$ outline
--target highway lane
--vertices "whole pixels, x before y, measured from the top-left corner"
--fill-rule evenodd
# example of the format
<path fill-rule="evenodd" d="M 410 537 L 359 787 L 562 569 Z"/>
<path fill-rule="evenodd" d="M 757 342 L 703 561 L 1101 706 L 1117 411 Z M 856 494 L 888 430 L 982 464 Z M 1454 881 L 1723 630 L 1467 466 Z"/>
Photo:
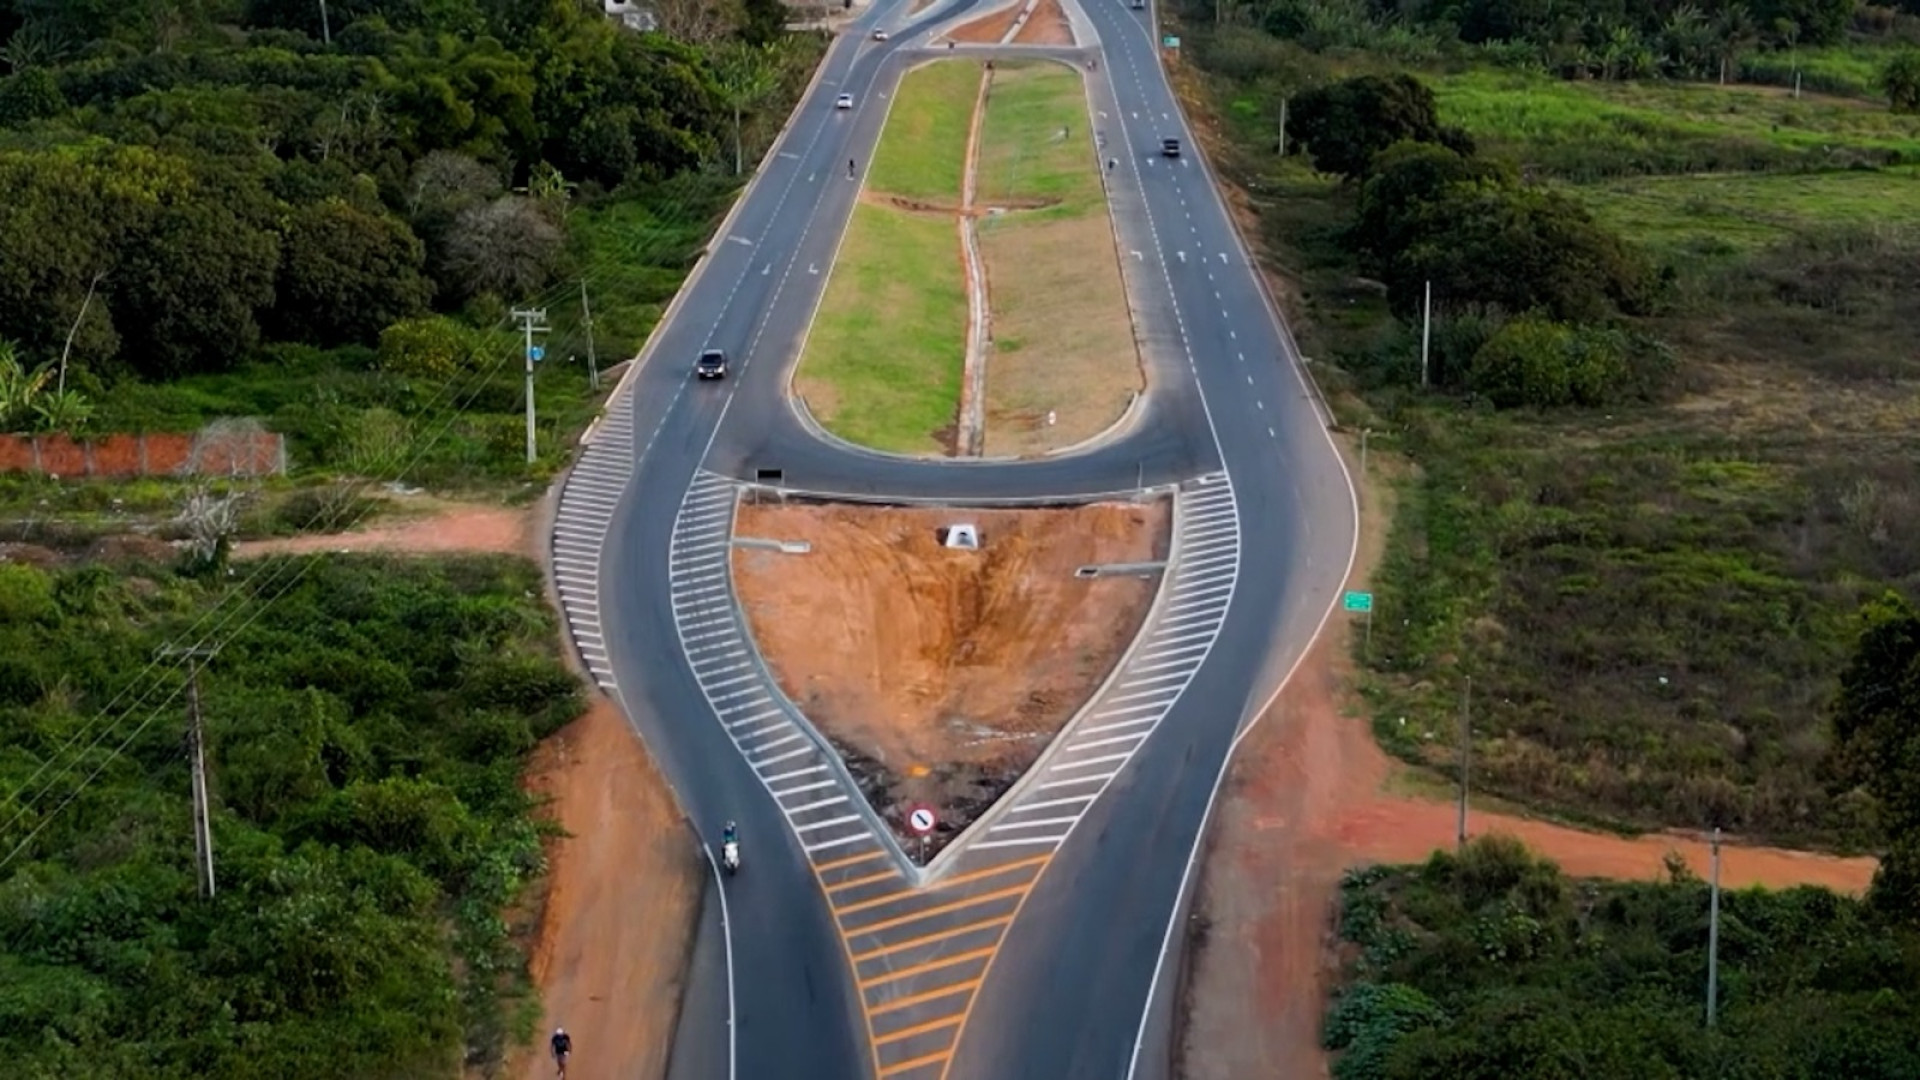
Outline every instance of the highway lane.
<path fill-rule="evenodd" d="M 686 666 L 662 583 L 674 507 L 703 459 L 718 468 L 781 467 L 792 484 L 858 494 L 905 493 L 977 498 L 1116 490 L 1205 471 L 1217 461 L 1201 401 L 1175 381 L 1156 387 L 1166 404 L 1129 438 L 1088 454 L 1021 466 L 939 466 L 845 452 L 807 437 L 779 410 L 786 366 L 823 278 L 856 186 L 844 179 L 844 161 L 879 134 L 879 110 L 833 111 L 832 96 L 844 89 L 864 101 L 906 62 L 896 47 L 874 46 L 861 33 L 837 42 L 824 64 L 820 82 L 688 292 L 631 384 L 634 473 L 606 538 L 601 577 L 606 641 L 621 696 L 701 830 L 710 836 L 725 817 L 740 820 L 748 854 L 746 876 L 730 885 L 739 1076 L 851 1077 L 869 1071 L 846 965 L 799 847 L 754 775 L 724 735 Z M 1070 846 L 1069 866 L 1085 861 L 1087 880 L 1138 874 L 1109 855 L 1123 838 L 1134 854 L 1156 856 L 1116 961 L 1134 977 L 1112 979 L 1101 1021 L 1034 1049 L 1001 1039 L 987 1045 L 1012 1051 L 1000 1076 L 1111 1075 L 1113 1035 L 1137 1021 L 1153 954 L 1187 843 L 1198 826 L 1206 785 L 1164 776 L 1163 737 L 1129 783 L 1168 782 L 1166 791 L 1106 801 L 1088 825 L 1104 839 Z M 1257 679 L 1272 611 L 1256 599 L 1239 605 L 1232 659 L 1210 664 L 1183 706 L 1176 728 L 1193 742 L 1174 773 L 1207 773 L 1224 748 L 1208 715 Z M 1259 398 L 1232 384 L 1223 350 L 1238 339 L 1244 315 L 1213 326 L 1205 304 L 1246 304 L 1248 298 L 1193 274 L 1173 273 L 1168 292 L 1183 312 L 1181 331 L 1208 396 L 1282 403 L 1284 388 L 1268 385 L 1279 347 L 1264 352 Z M 1243 407 L 1219 421 L 1237 468 L 1285 465 L 1281 442 Z M 1139 171 L 1143 202 L 1168 231 L 1184 220 L 1201 171 L 1155 173 Z M 725 347 L 736 359 L 735 377 L 719 387 L 691 385 L 687 365 L 701 347 Z M 1285 558 L 1297 538 L 1285 528 L 1247 528 L 1250 551 Z M 1064 941 L 1072 965 L 1114 943 L 1084 933 Z M 1037 897 L 1036 911 L 1069 910 L 1074 890 L 1062 886 Z M 1114 152 L 1158 142 L 1131 127 Z M 821 280 L 792 288 L 796 275 L 817 264 Z M 921 22 L 971 7 L 968 2 L 929 12 Z M 1259 510 L 1255 518 L 1284 522 L 1287 512 Z M 1012 1027 L 983 1023 L 975 1029 L 1003 1035 Z M 1021 1061 L 1047 1062 L 1049 1071 L 1027 1071 Z M 1249 586 L 1272 602 L 1279 590 Z M 1078 869 L 1050 880 L 1078 881 Z"/>
<path fill-rule="evenodd" d="M 1276 326 L 1205 168 L 1156 156 L 1163 136 L 1194 145 L 1154 54 L 1157 40 L 1150 21 L 1115 0 L 1087 0 L 1081 5 L 1101 36 L 1134 165 L 1141 172 L 1168 285 L 1227 468 L 1236 488 L 1244 560 L 1221 637 L 1178 705 L 1139 753 L 1117 790 L 1094 807 L 1046 872 L 1003 947 L 948 1076 L 955 1078 L 1102 1078 L 1167 1075 L 1172 984 L 1185 929 L 1175 927 L 1164 966 L 1161 956 L 1197 839 L 1232 742 L 1310 642 L 1344 580 L 1355 539 L 1352 492 L 1297 368 L 1291 342 Z M 1151 989 L 1155 1010 L 1142 1030 Z M 1133 1074 L 1136 1041 L 1144 1043 Z"/>

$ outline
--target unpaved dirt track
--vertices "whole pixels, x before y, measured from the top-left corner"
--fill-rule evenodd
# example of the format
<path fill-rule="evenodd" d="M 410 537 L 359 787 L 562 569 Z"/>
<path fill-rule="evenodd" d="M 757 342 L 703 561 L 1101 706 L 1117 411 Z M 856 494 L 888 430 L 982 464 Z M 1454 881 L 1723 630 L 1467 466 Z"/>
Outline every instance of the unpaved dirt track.
<path fill-rule="evenodd" d="M 1190 1080 L 1238 1080 L 1249 1076 L 1326 1077 L 1329 1063 L 1319 1041 L 1328 988 L 1336 970 L 1332 949 L 1337 883 L 1347 867 L 1364 863 L 1418 861 L 1456 841 L 1456 807 L 1450 803 L 1385 794 L 1381 789 L 1398 768 L 1373 739 L 1368 721 L 1352 697 L 1351 637 L 1359 624 L 1332 623 L 1236 755 L 1210 837 L 1198 906 L 1205 929 L 1188 976 L 1184 1035 L 1176 1074 Z M 1710 859 L 1706 845 L 1694 838 L 1654 835 L 1631 839 L 1473 809 L 1469 832 L 1513 834 L 1575 876 L 1652 879 L 1664 876 L 1664 856 L 1676 851 L 1703 875 Z M 1722 845 L 1722 880 L 1727 886 L 1817 884 L 1856 894 L 1864 890 L 1873 873 L 1874 860 Z M 1380 555 L 1391 507 L 1382 501 L 1389 485 L 1378 479 L 1364 486 L 1361 543 L 1349 588 L 1362 588 Z"/>
<path fill-rule="evenodd" d="M 588 712 L 537 748 L 525 783 L 530 792 L 551 800 L 547 814 L 569 834 L 547 843 L 550 870 L 530 957 L 531 975 L 541 990 L 544 1010 L 535 1045 L 512 1056 L 505 1075 L 523 1080 L 550 1080 L 554 1072 L 544 1039 L 554 1026 L 565 1026 L 576 1041 L 570 1080 L 657 1080 L 664 1076 L 698 904 L 699 856 L 668 789 L 616 705 L 597 697 Z"/>
<path fill-rule="evenodd" d="M 296 554 L 343 551 L 383 551 L 421 553 L 490 552 L 520 554 L 533 558 L 530 511 L 524 508 L 477 506 L 456 506 L 425 516 L 345 533 L 317 534 L 239 542 L 234 545 L 234 557 L 242 558 L 272 554 Z"/>
<path fill-rule="evenodd" d="M 735 580 L 753 635 L 784 690 L 828 736 L 866 760 L 849 762 L 860 775 L 884 774 L 883 814 L 906 801 L 925 800 L 944 811 L 942 826 L 956 829 L 1011 785 L 1106 676 L 1135 635 L 1157 588 L 1157 578 L 1076 578 L 1080 565 L 1165 558 L 1171 510 L 1163 501 L 1148 504 L 1112 503 L 1072 509 L 960 510 L 745 504 L 736 525 L 736 536 L 810 542 L 811 552 L 802 556 L 742 548 L 733 553 Z M 971 551 L 942 548 L 936 529 L 961 521 L 978 525 L 983 548 Z"/>

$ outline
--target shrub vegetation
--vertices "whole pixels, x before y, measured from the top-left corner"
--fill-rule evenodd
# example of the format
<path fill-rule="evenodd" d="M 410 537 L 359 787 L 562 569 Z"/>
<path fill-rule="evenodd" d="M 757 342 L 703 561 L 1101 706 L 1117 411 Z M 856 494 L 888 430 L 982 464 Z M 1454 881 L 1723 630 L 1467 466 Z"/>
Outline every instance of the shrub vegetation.
<path fill-rule="evenodd" d="M 1465 678 L 1472 677 L 1476 772 L 1484 789 L 1572 818 L 1631 828 L 1721 826 L 1779 840 L 1886 852 L 1894 841 L 1872 789 L 1833 781 L 1829 714 L 1865 602 L 1886 590 L 1920 591 L 1920 558 L 1903 538 L 1920 528 L 1920 369 L 1910 344 L 1920 332 L 1919 232 L 1902 220 L 1920 150 L 1920 118 L 1892 111 L 1880 76 L 1920 30 L 1911 13 L 1820 1 L 1759 6 L 1376 4 L 1331 2 L 1182 6 L 1183 53 L 1196 67 L 1195 100 L 1220 118 L 1222 171 L 1250 194 L 1260 248 L 1289 278 L 1298 334 L 1346 425 L 1370 428 L 1373 455 L 1403 487 L 1377 587 L 1379 608 L 1363 683 L 1382 743 L 1407 760 L 1436 763 L 1450 752 Z M 1431 280 L 1434 318 L 1423 391 L 1420 314 Z"/>
<path fill-rule="evenodd" d="M 1330 1009 L 1324 1032 L 1336 1080 L 1400 1080 L 1586 1077 L 1592 1080 L 1744 1076 L 1897 1080 L 1920 1071 L 1920 932 L 1881 919 L 1863 903 L 1814 888 L 1727 891 L 1721 898 L 1718 1017 L 1714 1028 L 1704 1026 L 1709 901 L 1707 885 L 1677 862 L 1667 883 L 1604 883 L 1571 879 L 1508 837 L 1473 840 L 1459 855 L 1438 851 L 1422 866 L 1356 870 L 1343 881 L 1340 935 L 1349 946 L 1348 982 Z"/>
<path fill-rule="evenodd" d="M 0 564 L 0 979 L 0 1046 L 15 1077 L 298 1077 L 454 1075 L 461 1065 L 496 1061 L 509 1036 L 526 1034 L 524 967 L 500 914 L 542 865 L 538 834 L 517 779 L 528 749 L 578 711 L 578 684 L 555 660 L 554 631 L 533 567 L 510 559 L 466 559 L 429 563 L 329 557 L 297 577 L 297 563 L 252 564 L 237 584 L 177 577 L 161 569 L 119 578 L 99 565 L 52 572 Z M 121 694 L 150 684 L 152 654 L 214 610 L 234 628 L 199 680 L 216 798 L 213 827 L 218 892 L 212 901 L 197 897 L 178 683 L 136 707 Z"/>

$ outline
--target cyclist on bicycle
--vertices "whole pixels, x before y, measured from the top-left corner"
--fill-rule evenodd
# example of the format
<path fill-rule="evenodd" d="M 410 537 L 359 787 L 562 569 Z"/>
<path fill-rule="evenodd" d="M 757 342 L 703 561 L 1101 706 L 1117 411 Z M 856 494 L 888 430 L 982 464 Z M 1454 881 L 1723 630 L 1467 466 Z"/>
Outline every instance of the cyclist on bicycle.
<path fill-rule="evenodd" d="M 572 1041 L 570 1035 L 562 1028 L 556 1027 L 550 1039 L 551 1052 L 556 1062 L 560 1075 L 564 1077 L 567 1064 L 572 1048 Z"/>

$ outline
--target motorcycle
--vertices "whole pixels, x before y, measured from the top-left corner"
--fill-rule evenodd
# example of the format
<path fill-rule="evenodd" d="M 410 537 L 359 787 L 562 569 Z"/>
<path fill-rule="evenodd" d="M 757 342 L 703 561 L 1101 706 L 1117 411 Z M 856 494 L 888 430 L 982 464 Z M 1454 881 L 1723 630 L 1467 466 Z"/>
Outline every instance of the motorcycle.
<path fill-rule="evenodd" d="M 737 841 L 726 841 L 722 846 L 722 852 L 721 863 L 729 876 L 736 874 L 740 867 L 739 846 Z"/>

